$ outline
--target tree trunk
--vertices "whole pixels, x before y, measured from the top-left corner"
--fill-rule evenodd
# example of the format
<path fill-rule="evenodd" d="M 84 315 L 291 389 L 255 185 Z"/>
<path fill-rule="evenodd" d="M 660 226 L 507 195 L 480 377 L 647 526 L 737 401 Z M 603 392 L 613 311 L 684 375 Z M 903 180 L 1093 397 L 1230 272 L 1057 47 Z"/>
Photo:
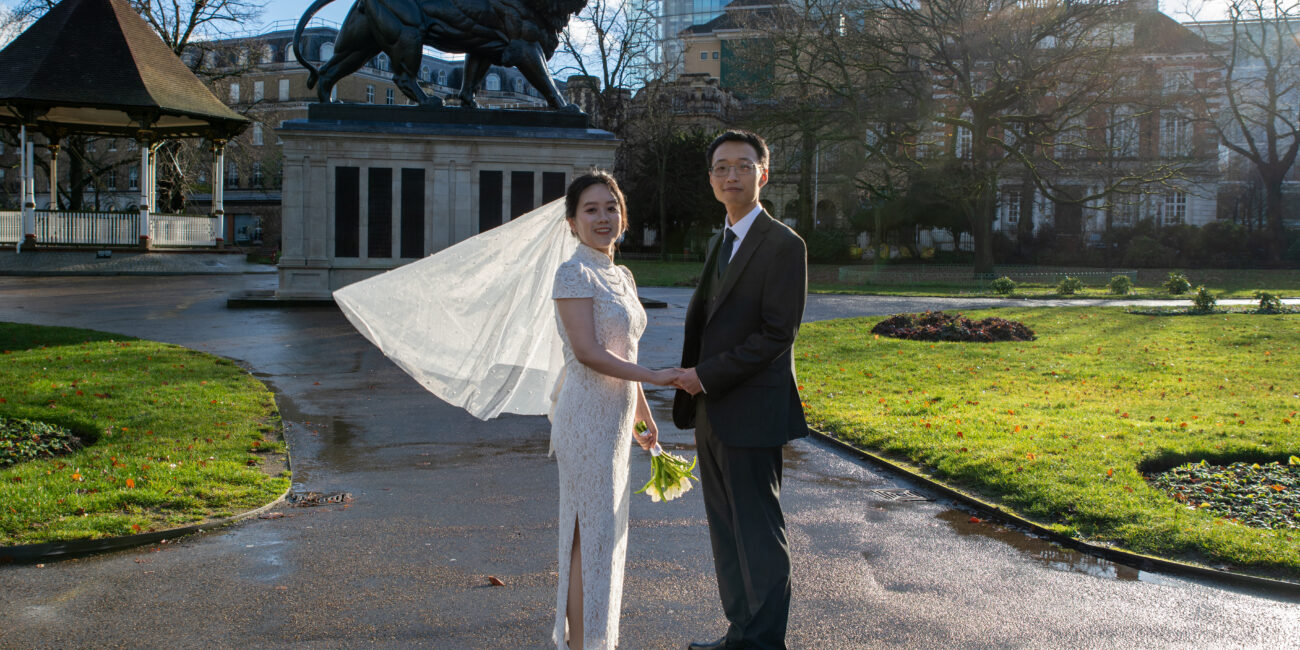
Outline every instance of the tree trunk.
<path fill-rule="evenodd" d="M 973 202 L 972 232 L 974 247 L 974 272 L 976 276 L 988 276 L 993 274 L 995 262 L 993 252 L 993 230 L 992 226 L 995 215 L 996 203 L 993 197 L 994 188 L 986 186 L 979 190 L 981 195 Z"/>
<path fill-rule="evenodd" d="M 81 137 L 70 137 L 67 141 L 67 161 L 68 165 L 67 188 L 67 204 L 69 211 L 82 211 L 85 191 L 88 179 L 85 168 L 85 139 Z"/>
<path fill-rule="evenodd" d="M 814 134 L 810 131 L 803 131 L 801 139 L 800 162 L 800 176 L 798 184 L 797 222 L 801 231 L 809 231 L 814 229 L 812 203 L 812 185 L 817 144 Z"/>
<path fill-rule="evenodd" d="M 668 221 L 666 195 L 667 153 L 666 151 L 659 157 L 657 173 L 659 189 L 658 196 L 659 228 L 658 238 L 661 261 L 668 261 L 668 253 L 667 226 Z"/>
<path fill-rule="evenodd" d="M 1269 262 L 1277 263 L 1281 261 L 1286 243 L 1286 235 L 1283 223 L 1283 208 L 1282 175 L 1269 174 L 1264 180 L 1265 188 L 1265 209 L 1268 246 L 1267 253 Z"/>

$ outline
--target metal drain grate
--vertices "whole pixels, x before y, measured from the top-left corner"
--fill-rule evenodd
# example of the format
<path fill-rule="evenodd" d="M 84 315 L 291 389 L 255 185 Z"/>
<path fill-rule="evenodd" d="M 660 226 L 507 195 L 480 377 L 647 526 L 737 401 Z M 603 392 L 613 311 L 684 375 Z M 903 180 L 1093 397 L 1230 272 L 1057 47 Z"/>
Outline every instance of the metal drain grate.
<path fill-rule="evenodd" d="M 303 492 L 299 493 L 295 492 L 288 495 L 286 499 L 292 506 L 299 507 L 306 507 L 349 503 L 353 500 L 351 494 L 346 492 L 327 494 L 316 492 Z"/>
<path fill-rule="evenodd" d="M 930 499 L 925 496 L 907 489 L 875 489 L 871 491 L 881 498 L 888 501 L 929 501 Z"/>

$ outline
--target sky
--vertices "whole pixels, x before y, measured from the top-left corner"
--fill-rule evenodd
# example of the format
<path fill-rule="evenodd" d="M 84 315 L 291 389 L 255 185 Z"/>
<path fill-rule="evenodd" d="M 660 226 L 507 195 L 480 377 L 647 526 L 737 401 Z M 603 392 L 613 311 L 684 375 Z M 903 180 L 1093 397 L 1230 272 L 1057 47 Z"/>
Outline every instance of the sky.
<path fill-rule="evenodd" d="M 1228 5 L 1229 0 L 1160 0 L 1161 11 L 1179 21 L 1186 21 L 1195 19 L 1216 20 L 1226 18 L 1225 9 Z M 263 32 L 263 27 L 278 21 L 285 21 L 289 24 L 295 24 L 302 14 L 310 5 L 312 0 L 267 0 L 260 24 L 243 26 L 238 31 L 225 35 L 249 35 Z M 315 14 L 319 17 L 337 23 L 342 21 L 355 0 L 336 0 Z M 0 7 L 8 9 L 17 4 L 18 0 L 0 0 Z M 0 43 L 6 43 L 13 35 L 0 35 Z"/>

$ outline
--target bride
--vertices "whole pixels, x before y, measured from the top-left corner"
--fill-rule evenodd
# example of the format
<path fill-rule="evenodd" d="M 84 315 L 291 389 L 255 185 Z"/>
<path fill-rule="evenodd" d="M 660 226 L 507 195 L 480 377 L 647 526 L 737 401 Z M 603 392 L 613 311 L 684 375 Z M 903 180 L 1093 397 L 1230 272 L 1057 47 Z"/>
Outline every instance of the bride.
<path fill-rule="evenodd" d="M 334 299 L 348 320 L 392 361 L 436 396 L 484 420 L 508 413 L 552 416 L 551 442 L 559 468 L 559 579 L 553 643 L 572 650 L 610 648 L 617 645 L 630 496 L 629 459 L 632 439 L 649 450 L 659 435 L 640 382 L 669 385 L 681 371 L 673 369 L 653 371 L 636 364 L 638 341 L 647 324 L 630 270 L 612 263 L 613 246 L 627 228 L 624 197 L 612 175 L 596 171 L 573 180 L 563 201 L 553 202 L 428 257 L 335 291 Z M 641 436 L 633 432 L 639 420 L 649 427 Z"/>
<path fill-rule="evenodd" d="M 572 257 L 558 268 L 552 291 L 563 344 L 564 368 L 556 387 L 551 439 L 559 467 L 559 577 L 554 643 L 572 650 L 613 647 L 617 644 L 624 560 L 626 553 L 630 489 L 628 468 L 631 437 L 645 450 L 655 446 L 657 429 L 640 382 L 669 386 L 679 373 L 674 369 L 653 371 L 636 364 L 638 340 L 648 323 L 629 270 L 612 262 L 615 243 L 627 228 L 624 198 L 614 178 L 606 172 L 594 172 L 575 179 L 565 194 L 565 219 L 580 244 Z M 633 430 L 638 420 L 649 426 L 640 436 Z"/>

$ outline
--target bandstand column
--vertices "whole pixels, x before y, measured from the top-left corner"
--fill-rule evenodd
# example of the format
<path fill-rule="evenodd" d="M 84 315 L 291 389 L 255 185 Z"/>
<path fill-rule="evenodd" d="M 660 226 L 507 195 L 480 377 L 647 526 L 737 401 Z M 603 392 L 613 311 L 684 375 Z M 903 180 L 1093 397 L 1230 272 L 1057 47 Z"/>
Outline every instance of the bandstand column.
<path fill-rule="evenodd" d="M 56 211 L 59 209 L 59 201 L 57 188 L 58 172 L 57 164 L 60 148 L 59 140 L 55 139 L 50 142 L 47 146 L 50 155 L 48 181 L 49 179 L 49 210 Z"/>
<path fill-rule="evenodd" d="M 20 199 L 22 215 L 24 242 L 29 245 L 34 244 L 36 239 L 35 206 L 33 172 L 32 146 L 28 139 L 26 124 L 20 128 L 20 149 L 19 153 L 21 166 L 20 175 Z"/>
<path fill-rule="evenodd" d="M 140 229 L 138 235 L 140 246 L 146 249 L 150 248 L 150 230 L 151 190 L 150 184 L 151 158 L 151 141 L 147 134 L 142 132 L 138 137 L 141 156 L 139 177 L 140 181 L 140 212 L 139 225 Z"/>
<path fill-rule="evenodd" d="M 218 248 L 224 247 L 225 224 L 224 217 L 224 150 L 226 142 L 224 139 L 213 139 L 212 144 L 213 159 L 212 182 L 212 216 L 215 221 L 215 241 Z"/>

